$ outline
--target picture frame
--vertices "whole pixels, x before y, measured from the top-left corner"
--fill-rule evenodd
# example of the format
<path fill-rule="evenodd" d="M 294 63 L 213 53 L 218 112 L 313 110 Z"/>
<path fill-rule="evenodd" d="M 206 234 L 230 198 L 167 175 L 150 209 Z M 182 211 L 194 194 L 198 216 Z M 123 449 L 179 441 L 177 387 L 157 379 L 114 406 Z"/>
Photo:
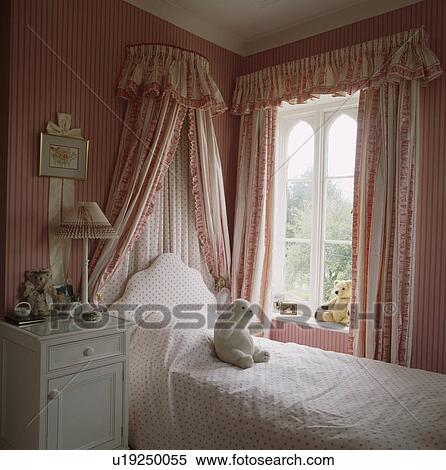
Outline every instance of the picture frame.
<path fill-rule="evenodd" d="M 89 142 L 88 140 L 81 138 L 56 135 L 41 133 L 39 176 L 45 176 L 83 180 L 87 179 L 88 156 Z"/>

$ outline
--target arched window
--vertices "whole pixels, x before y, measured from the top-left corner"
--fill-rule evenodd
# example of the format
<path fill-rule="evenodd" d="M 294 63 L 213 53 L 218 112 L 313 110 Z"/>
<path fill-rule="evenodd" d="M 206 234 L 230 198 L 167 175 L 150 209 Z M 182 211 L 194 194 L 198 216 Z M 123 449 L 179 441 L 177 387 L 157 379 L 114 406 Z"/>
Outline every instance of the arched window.
<path fill-rule="evenodd" d="M 357 125 L 355 114 L 351 113 L 351 115 L 343 114 L 333 116 L 333 122 L 329 127 L 328 136 L 327 161 L 324 185 L 326 190 L 324 199 L 325 205 L 324 211 L 325 231 L 323 239 L 323 300 L 328 300 L 332 292 L 334 281 L 338 279 L 351 279 L 352 232 L 353 181 L 355 160 Z"/>
<path fill-rule="evenodd" d="M 275 228 L 274 293 L 284 299 L 295 300 L 307 303 L 312 310 L 331 297 L 335 279 L 351 279 L 351 246 L 352 224 L 353 182 L 356 146 L 358 97 L 336 98 L 322 96 L 320 100 L 302 105 L 286 106 L 279 113 L 279 133 L 277 181 L 278 192 L 276 197 Z"/>
<path fill-rule="evenodd" d="M 313 173 L 314 157 L 314 129 L 307 121 L 299 121 L 291 130 L 288 137 L 287 149 L 287 153 L 290 157 L 287 163 L 288 167 L 288 179 L 295 179 L 305 177 L 312 177 Z"/>
<path fill-rule="evenodd" d="M 311 296 L 311 243 L 312 221 L 313 193 L 314 151 L 314 129 L 307 121 L 299 121 L 290 131 L 287 144 L 287 154 L 289 158 L 287 162 L 287 208 L 285 238 L 285 262 L 284 269 L 285 291 L 293 293 L 303 300 L 309 301 Z"/>
<path fill-rule="evenodd" d="M 333 123 L 329 126 L 328 141 L 328 153 L 327 158 L 328 162 L 327 169 L 327 174 L 334 177 L 339 176 L 353 175 L 354 171 L 356 146 L 357 124 L 355 119 L 345 114 L 334 117 Z"/>

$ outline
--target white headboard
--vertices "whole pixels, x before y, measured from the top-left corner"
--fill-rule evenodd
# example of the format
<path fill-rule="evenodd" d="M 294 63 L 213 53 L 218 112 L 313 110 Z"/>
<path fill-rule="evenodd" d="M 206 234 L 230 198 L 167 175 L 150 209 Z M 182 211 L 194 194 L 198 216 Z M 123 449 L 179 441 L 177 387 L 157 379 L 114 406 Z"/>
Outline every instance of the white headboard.
<path fill-rule="evenodd" d="M 111 313 L 116 312 L 116 304 L 135 305 L 163 305 L 171 310 L 174 306 L 184 304 L 202 304 L 207 305 L 216 303 L 216 298 L 208 289 L 198 271 L 189 267 L 175 254 L 167 253 L 158 256 L 150 267 L 135 274 L 128 281 L 123 296 L 110 307 Z M 133 317 L 133 312 L 126 312 L 124 317 L 130 321 Z"/>

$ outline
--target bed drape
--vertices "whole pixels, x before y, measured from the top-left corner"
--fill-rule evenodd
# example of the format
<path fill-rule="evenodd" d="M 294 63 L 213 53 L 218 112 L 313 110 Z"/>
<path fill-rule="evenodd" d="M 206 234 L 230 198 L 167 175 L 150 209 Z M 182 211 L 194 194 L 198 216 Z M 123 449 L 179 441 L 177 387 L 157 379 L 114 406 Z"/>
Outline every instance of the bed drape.
<path fill-rule="evenodd" d="M 118 234 L 118 238 L 100 242 L 90 264 L 90 292 L 95 295 L 112 275 L 123 258 L 139 239 L 156 202 L 156 194 L 162 187 L 177 147 L 185 117 L 189 110 L 203 110 L 210 117 L 225 111 L 226 107 L 220 92 L 209 72 L 209 63 L 203 56 L 182 49 L 161 45 L 139 45 L 128 47 L 118 86 L 118 96 L 128 101 L 119 150 L 118 161 L 116 166 L 107 206 L 106 213 Z M 227 220 L 224 204 L 215 200 L 223 196 L 219 191 L 210 195 L 211 206 L 220 208 L 218 223 L 207 222 L 214 213 L 210 210 L 202 212 L 202 205 L 196 208 L 205 223 L 200 230 L 204 234 L 211 226 L 217 235 L 218 244 L 208 247 L 211 236 L 200 237 L 202 249 L 211 272 L 227 277 L 229 270 L 229 259 L 221 260 L 221 252 L 228 253 L 227 238 L 222 234 L 227 232 Z M 213 166 L 217 180 L 222 181 L 218 150 L 203 149 L 200 165 L 203 161 Z M 213 125 L 211 119 L 207 127 Z"/>
<path fill-rule="evenodd" d="M 154 208 L 145 225 L 138 240 L 133 243 L 132 248 L 125 253 L 114 272 L 101 289 L 101 301 L 107 304 L 112 303 L 121 297 L 127 284 L 128 279 L 134 274 L 146 268 L 162 253 L 174 253 L 188 266 L 200 272 L 209 289 L 213 289 L 214 280 L 209 271 L 202 255 L 195 220 L 195 200 L 192 190 L 192 182 L 189 163 L 188 119 L 186 116 L 177 149 L 172 162 L 164 178 L 163 186 L 156 194 Z"/>
<path fill-rule="evenodd" d="M 420 28 L 314 56 L 271 67 L 237 78 L 231 112 L 242 115 L 240 138 L 236 217 L 234 233 L 242 238 L 238 244 L 234 237 L 233 262 L 233 291 L 251 300 L 258 300 L 252 278 L 270 279 L 271 264 L 264 262 L 273 231 L 273 224 L 260 224 L 257 231 L 246 225 L 259 202 L 268 198 L 268 192 L 273 190 L 274 178 L 264 183 L 262 160 L 257 164 L 250 164 L 251 155 L 258 153 L 260 138 L 256 138 L 258 147 L 248 148 L 247 143 L 255 140 L 249 132 L 259 136 L 260 125 L 247 125 L 257 120 L 258 112 L 274 111 L 284 101 L 294 104 L 304 102 L 321 94 L 345 95 L 361 90 L 361 96 L 355 181 L 353 245 L 353 300 L 357 303 L 352 310 L 352 325 L 349 343 L 351 351 L 355 354 L 403 364 L 409 364 L 412 314 L 410 308 L 413 273 L 414 241 L 412 236 L 414 219 L 418 132 L 419 88 L 439 76 L 442 72 L 438 57 L 428 48 L 426 31 Z M 264 282 L 261 307 L 267 312 L 270 308 L 269 295 L 270 283 Z M 257 188 L 264 191 L 264 195 L 252 194 L 245 188 L 256 181 L 263 181 Z M 268 154 L 265 158 L 274 166 L 274 147 L 266 147 Z M 248 269 L 238 269 L 241 259 L 243 264 L 249 259 Z M 371 305 L 380 307 L 370 310 Z"/>
<path fill-rule="evenodd" d="M 226 215 L 226 207 L 221 165 L 218 148 L 210 111 L 201 109 L 190 109 L 189 114 L 189 130 L 188 134 L 190 149 L 190 167 L 192 178 L 192 190 L 195 202 L 196 227 L 203 249 L 203 255 L 210 272 L 217 283 L 217 289 L 227 287 L 230 275 L 228 268 L 230 264 L 230 246 Z"/>

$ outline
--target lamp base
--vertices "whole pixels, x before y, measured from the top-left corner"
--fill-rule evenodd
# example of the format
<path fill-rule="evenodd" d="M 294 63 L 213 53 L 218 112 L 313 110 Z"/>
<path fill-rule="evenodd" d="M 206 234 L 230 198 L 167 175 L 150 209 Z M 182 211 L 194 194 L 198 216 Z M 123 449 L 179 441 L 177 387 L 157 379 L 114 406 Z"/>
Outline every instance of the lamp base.
<path fill-rule="evenodd" d="M 88 256 L 88 238 L 85 238 L 81 241 L 83 242 L 82 249 L 82 294 L 81 301 L 83 305 L 88 305 L 88 267 L 89 263 Z"/>

